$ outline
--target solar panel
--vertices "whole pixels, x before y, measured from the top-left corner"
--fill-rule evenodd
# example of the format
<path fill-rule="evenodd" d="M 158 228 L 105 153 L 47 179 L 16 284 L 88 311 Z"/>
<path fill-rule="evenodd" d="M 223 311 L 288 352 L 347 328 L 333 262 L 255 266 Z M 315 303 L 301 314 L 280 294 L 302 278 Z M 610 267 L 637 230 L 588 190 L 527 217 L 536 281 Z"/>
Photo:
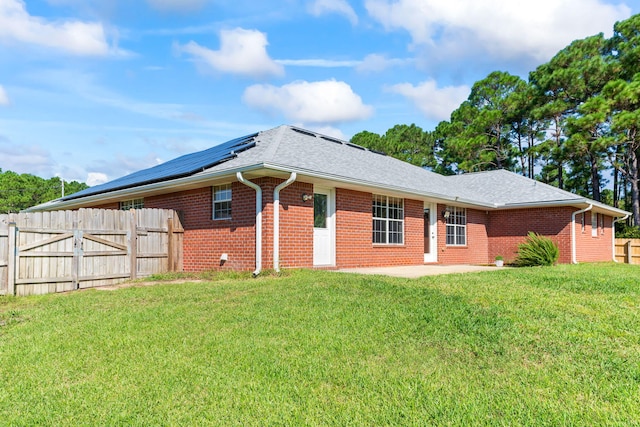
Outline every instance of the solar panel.
<path fill-rule="evenodd" d="M 340 140 L 339 139 L 326 136 L 321 136 L 322 139 L 332 142 L 340 144 L 344 144 L 344 141 Z"/>
<path fill-rule="evenodd" d="M 293 127 L 291 127 L 291 130 L 309 136 L 316 137 L 319 136 L 315 133 L 304 129 Z"/>
<path fill-rule="evenodd" d="M 254 138 L 259 134 L 255 133 L 246 136 L 234 139 L 208 149 L 199 152 L 187 154 L 159 165 L 133 173 L 106 183 L 91 187 L 63 198 L 62 200 L 71 200 L 81 197 L 114 191 L 191 175 L 236 157 L 237 153 L 253 147 L 255 142 Z"/>

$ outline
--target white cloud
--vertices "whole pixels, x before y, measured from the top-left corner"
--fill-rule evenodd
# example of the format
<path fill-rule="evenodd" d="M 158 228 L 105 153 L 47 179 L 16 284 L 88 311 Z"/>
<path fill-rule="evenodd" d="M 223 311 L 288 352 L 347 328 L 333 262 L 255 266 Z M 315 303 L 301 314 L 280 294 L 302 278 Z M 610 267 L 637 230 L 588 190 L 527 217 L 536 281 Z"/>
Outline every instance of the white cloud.
<path fill-rule="evenodd" d="M 629 16 L 631 12 L 628 6 L 607 4 L 600 0 L 454 0 L 447 1 L 434 0 L 367 0 L 365 4 L 369 14 L 383 24 L 387 30 L 403 29 L 409 32 L 415 44 L 442 48 L 444 44 L 448 49 L 490 52 L 494 57 L 511 58 L 525 55 L 538 61 L 547 61 L 559 50 L 575 39 L 582 38 L 605 30 L 611 31 L 614 23 Z"/>
<path fill-rule="evenodd" d="M 354 67 L 359 65 L 362 61 L 352 60 L 339 60 L 317 59 L 280 59 L 274 61 L 279 64 L 289 66 L 308 67 L 331 68 Z"/>
<path fill-rule="evenodd" d="M 271 85 L 254 85 L 247 88 L 243 95 L 243 99 L 249 106 L 270 113 L 277 110 L 281 112 L 288 120 L 299 121 L 307 123 L 337 123 L 365 119 L 371 116 L 373 108 L 363 103 L 361 98 L 352 89 L 347 83 L 333 80 L 312 82 L 298 81 L 278 87 Z"/>
<path fill-rule="evenodd" d="M 224 30 L 220 32 L 220 50 L 211 50 L 191 41 L 185 45 L 178 46 L 181 51 L 191 54 L 196 59 L 202 62 L 209 67 L 217 71 L 259 78 L 273 75 L 278 76 L 285 74 L 282 66 L 271 59 L 265 50 L 268 43 L 266 35 L 260 31 L 237 28 L 232 30 Z"/>
<path fill-rule="evenodd" d="M 333 13 L 343 15 L 350 21 L 352 25 L 356 25 L 358 22 L 358 16 L 346 0 L 316 0 L 309 4 L 309 11 L 312 15 L 317 16 Z"/>
<path fill-rule="evenodd" d="M 162 11 L 166 12 L 171 11 L 186 12 L 190 12 L 198 10 L 202 8 L 207 2 L 207 0 L 147 0 L 147 3 L 153 8 Z"/>
<path fill-rule="evenodd" d="M 304 124 L 300 124 L 299 127 L 305 127 L 310 130 L 318 133 L 319 134 L 337 138 L 341 140 L 348 141 L 349 139 L 341 130 L 331 126 L 313 126 L 315 125 L 305 126 Z"/>
<path fill-rule="evenodd" d="M 396 66 L 400 66 L 405 65 L 414 61 L 411 59 L 389 58 L 385 56 L 380 54 L 370 54 L 365 57 L 363 61 L 360 62 L 356 68 L 358 72 L 379 72 L 383 71 L 388 68 Z"/>
<path fill-rule="evenodd" d="M 70 20 L 50 22 L 42 18 L 29 15 L 26 9 L 26 4 L 20 0 L 0 0 L 0 42 L 26 44 L 50 48 L 76 55 L 103 56 L 113 53 L 122 53 L 116 49 L 112 49 L 107 42 L 105 29 L 101 23 Z"/>
<path fill-rule="evenodd" d="M 424 113 L 427 118 L 438 121 L 444 120 L 448 120 L 452 111 L 456 109 L 469 95 L 471 89 L 467 86 L 450 86 L 439 88 L 434 80 L 428 80 L 416 86 L 408 83 L 397 84 L 390 87 L 390 91 L 404 96 L 409 99 Z"/>
<path fill-rule="evenodd" d="M 28 173 L 48 177 L 53 176 L 55 162 L 53 160 L 49 151 L 41 146 L 33 144 L 31 145 L 22 144 L 22 145 L 12 143 L 8 138 L 5 138 L 0 135 L 0 157 L 1 161 L 0 166 L 3 170 L 10 170 L 19 173 Z"/>
<path fill-rule="evenodd" d="M 354 68 L 360 72 L 378 72 L 394 66 L 402 66 L 414 62 L 414 59 L 390 58 L 380 54 L 371 54 L 360 60 L 338 60 L 315 58 L 317 59 L 278 59 L 274 60 L 279 64 L 287 66 L 304 67 L 333 68 Z"/>
<path fill-rule="evenodd" d="M 105 173 L 95 172 L 88 172 L 87 178 L 86 180 L 86 184 L 90 186 L 93 186 L 104 183 L 108 181 L 108 177 Z"/>
<path fill-rule="evenodd" d="M 9 105 L 10 102 L 7 94 L 5 90 L 1 84 L 0 86 L 0 106 L 4 106 Z"/>

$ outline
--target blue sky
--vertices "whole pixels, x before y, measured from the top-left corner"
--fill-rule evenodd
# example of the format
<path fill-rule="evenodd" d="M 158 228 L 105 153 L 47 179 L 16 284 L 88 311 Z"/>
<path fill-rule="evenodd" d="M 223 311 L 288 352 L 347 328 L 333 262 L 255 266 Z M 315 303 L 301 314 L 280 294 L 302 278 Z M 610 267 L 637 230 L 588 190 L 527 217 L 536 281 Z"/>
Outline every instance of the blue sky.
<path fill-rule="evenodd" d="M 97 184 L 239 136 L 288 123 L 346 139 L 363 130 L 382 133 L 396 124 L 415 124 L 430 131 L 467 97 L 472 83 L 499 69 L 524 77 L 573 40 L 601 32 L 609 37 L 614 23 L 640 12 L 640 0 L 159 0 L 0 0 L 0 169 Z"/>

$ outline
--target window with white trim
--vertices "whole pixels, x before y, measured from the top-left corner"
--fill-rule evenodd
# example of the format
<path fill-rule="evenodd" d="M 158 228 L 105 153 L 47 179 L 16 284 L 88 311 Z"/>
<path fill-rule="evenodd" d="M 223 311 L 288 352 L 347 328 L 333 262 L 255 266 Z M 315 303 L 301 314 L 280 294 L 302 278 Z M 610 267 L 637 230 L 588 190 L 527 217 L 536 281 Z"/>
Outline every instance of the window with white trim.
<path fill-rule="evenodd" d="M 120 210 L 141 209 L 145 208 L 144 207 L 144 200 L 143 198 L 139 198 L 137 199 L 133 199 L 119 202 L 119 204 Z"/>
<path fill-rule="evenodd" d="M 373 227 L 372 240 L 374 244 L 404 244 L 404 202 L 402 198 L 393 197 L 378 195 L 373 195 L 372 207 L 373 219 Z"/>
<path fill-rule="evenodd" d="M 598 235 L 598 214 L 592 211 L 591 216 L 592 236 L 593 237 L 597 237 Z"/>
<path fill-rule="evenodd" d="M 225 184 L 223 185 L 213 186 L 213 219 L 216 220 L 231 219 L 231 207 L 232 193 L 231 184 Z"/>
<path fill-rule="evenodd" d="M 446 231 L 446 245 L 451 246 L 466 246 L 467 241 L 466 240 L 466 209 L 452 206 L 447 206 L 445 211 L 448 215 L 445 212 Z"/>

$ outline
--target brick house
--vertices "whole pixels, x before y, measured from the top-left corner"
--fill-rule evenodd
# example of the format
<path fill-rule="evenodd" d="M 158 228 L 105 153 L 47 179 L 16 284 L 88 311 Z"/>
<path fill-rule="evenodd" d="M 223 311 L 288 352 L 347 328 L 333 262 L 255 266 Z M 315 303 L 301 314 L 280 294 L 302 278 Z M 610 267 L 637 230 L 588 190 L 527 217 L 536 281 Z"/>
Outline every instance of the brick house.
<path fill-rule="evenodd" d="M 126 209 L 139 207 L 176 209 L 181 213 L 184 230 L 184 268 L 188 271 L 215 269 L 253 270 L 257 274 L 264 268 L 342 268 L 368 266 L 416 265 L 426 263 L 457 264 L 489 264 L 500 254 L 508 262 L 515 259 L 517 248 L 530 230 L 549 237 L 560 247 L 560 262 L 608 261 L 613 259 L 614 222 L 626 216 L 626 212 L 504 170 L 466 174 L 446 177 L 350 143 L 291 126 L 280 127 L 239 138 L 201 152 L 190 154 L 33 208 L 37 210 L 73 209 L 87 207 Z"/>

